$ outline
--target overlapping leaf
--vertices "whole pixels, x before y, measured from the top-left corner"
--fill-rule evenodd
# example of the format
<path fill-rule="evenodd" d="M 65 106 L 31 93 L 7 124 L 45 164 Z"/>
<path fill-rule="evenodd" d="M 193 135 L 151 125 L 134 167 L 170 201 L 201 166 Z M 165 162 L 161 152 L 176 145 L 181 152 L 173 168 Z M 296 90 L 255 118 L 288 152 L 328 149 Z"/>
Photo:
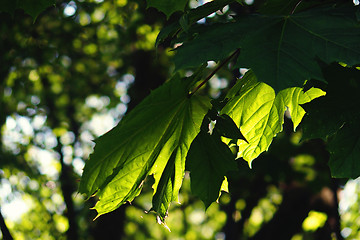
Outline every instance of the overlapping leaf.
<path fill-rule="evenodd" d="M 99 200 L 95 206 L 98 216 L 114 210 L 127 201 L 131 201 L 140 193 L 142 184 L 147 175 L 153 174 L 155 178 L 153 208 L 159 214 L 161 221 L 165 218 L 170 201 L 177 201 L 177 195 L 181 185 L 185 166 L 185 158 L 191 143 L 200 130 L 200 126 L 204 116 L 208 110 L 210 104 L 207 98 L 188 95 L 190 80 L 184 80 L 177 77 L 156 90 L 123 119 L 116 127 L 96 140 L 94 152 L 86 164 L 80 185 L 79 191 L 88 195 L 97 194 Z"/>
<path fill-rule="evenodd" d="M 323 69 L 324 75 L 328 83 L 326 86 L 327 95 L 323 98 L 317 99 L 310 103 L 305 105 L 304 104 L 307 114 L 304 119 L 303 126 L 303 139 L 321 138 L 324 140 L 328 140 L 328 138 L 334 134 L 346 123 L 360 117 L 360 112 L 357 110 L 360 104 L 359 93 L 360 95 L 360 70 L 340 66 L 339 64 L 332 64 Z"/>
<path fill-rule="evenodd" d="M 322 7 L 316 8 L 291 15 L 283 16 L 252 15 L 239 18 L 234 22 L 209 26 L 205 26 L 195 34 L 195 38 L 179 47 L 174 61 L 178 69 L 195 66 L 207 61 L 223 59 L 236 49 L 241 48 L 237 66 L 251 68 L 260 81 L 267 83 L 277 91 L 290 87 L 303 86 L 305 80 L 312 78 L 324 80 L 317 60 L 320 59 L 327 63 L 339 61 L 352 65 L 359 63 L 360 47 L 360 25 L 356 18 L 357 8 L 350 4 L 339 7 Z"/>
<path fill-rule="evenodd" d="M 191 187 L 192 193 L 200 198 L 205 204 L 206 208 L 218 198 L 222 183 L 227 172 L 235 170 L 237 166 L 235 162 L 234 156 L 228 146 L 221 141 L 220 137 L 215 136 L 205 132 L 200 132 L 193 142 L 189 151 L 187 158 L 187 167 L 190 171 Z"/>
<path fill-rule="evenodd" d="M 354 178 L 360 176 L 360 166 L 359 162 L 360 156 L 360 133 L 359 129 L 360 123 L 360 112 L 358 111 L 360 103 L 359 95 L 360 93 L 360 72 L 359 70 L 341 66 L 337 64 L 333 64 L 324 69 L 324 75 L 329 83 L 326 87 L 327 89 L 327 95 L 323 98 L 318 99 L 306 105 L 307 114 L 304 119 L 303 130 L 303 139 L 321 138 L 328 142 L 327 148 L 330 153 L 330 157 L 329 166 L 333 177 Z"/>
<path fill-rule="evenodd" d="M 248 143 L 242 140 L 238 141 L 239 150 L 238 157 L 242 157 L 251 164 L 251 161 L 257 157 L 262 152 L 267 150 L 271 143 L 274 136 L 281 131 L 284 119 L 284 114 L 286 107 L 289 109 L 295 129 L 300 122 L 305 112 L 299 104 L 308 102 L 315 98 L 326 94 L 322 90 L 313 88 L 305 92 L 300 88 L 291 88 L 283 90 L 276 95 L 274 89 L 264 83 L 257 82 L 255 76 L 252 72 L 248 72 L 234 87 L 234 90 L 229 93 L 230 100 L 223 109 L 222 113 L 229 115 L 240 128 L 242 133 L 248 141 Z"/>

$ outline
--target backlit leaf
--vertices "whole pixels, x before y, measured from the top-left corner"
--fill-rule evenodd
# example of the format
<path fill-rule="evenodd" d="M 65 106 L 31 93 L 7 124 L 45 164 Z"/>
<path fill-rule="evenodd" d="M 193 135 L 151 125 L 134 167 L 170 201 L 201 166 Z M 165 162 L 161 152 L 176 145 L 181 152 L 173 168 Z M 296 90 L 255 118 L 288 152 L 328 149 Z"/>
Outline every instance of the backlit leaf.
<path fill-rule="evenodd" d="M 140 193 L 143 181 L 148 174 L 153 174 L 155 179 L 153 208 L 159 215 L 162 221 L 165 218 L 168 206 L 171 201 L 176 201 L 184 173 L 186 155 L 191 143 L 200 130 L 200 126 L 204 116 L 210 106 L 210 100 L 202 97 L 188 95 L 191 79 L 184 80 L 176 77 L 170 81 L 154 91 L 132 111 L 113 129 L 96 140 L 94 152 L 86 164 L 80 184 L 79 191 L 89 196 L 95 193 L 99 199 L 94 208 L 98 211 L 98 216 L 114 210 L 127 201 L 131 201 Z"/>
<path fill-rule="evenodd" d="M 295 131 L 297 127 L 300 123 L 305 114 L 305 110 L 299 104 L 304 104 L 309 102 L 314 99 L 325 95 L 325 92 L 320 89 L 316 88 L 312 88 L 308 90 L 304 93 L 302 88 L 294 87 L 283 90 L 279 92 L 276 98 L 277 102 L 276 104 L 278 108 L 283 110 L 286 106 L 290 113 L 293 124 L 294 130 Z"/>
<path fill-rule="evenodd" d="M 242 87 L 234 86 L 239 89 L 238 94 L 231 98 L 221 112 L 230 116 L 241 130 L 242 133 L 248 141 L 248 143 L 242 140 L 238 141 L 239 150 L 238 157 L 242 157 L 251 164 L 252 160 L 256 158 L 261 153 L 268 149 L 273 139 L 282 129 L 286 107 L 288 107 L 294 123 L 294 129 L 299 124 L 305 112 L 299 105 L 309 101 L 326 93 L 319 89 L 311 89 L 304 93 L 301 88 L 291 88 L 280 91 L 276 96 L 274 89 L 264 83 L 257 82 L 254 74 L 250 71 L 245 75 L 243 79 L 240 79 L 236 85 L 240 85 Z"/>

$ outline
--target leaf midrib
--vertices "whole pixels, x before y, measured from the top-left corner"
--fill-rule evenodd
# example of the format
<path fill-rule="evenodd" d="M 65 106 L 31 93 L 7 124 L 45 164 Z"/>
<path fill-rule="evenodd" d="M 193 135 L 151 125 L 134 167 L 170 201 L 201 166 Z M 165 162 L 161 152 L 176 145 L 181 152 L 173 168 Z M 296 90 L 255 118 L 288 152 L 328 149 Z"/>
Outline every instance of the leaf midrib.
<path fill-rule="evenodd" d="M 319 34 L 312 31 L 313 30 L 308 29 L 299 23 L 295 21 L 297 20 L 293 18 L 290 18 L 290 21 L 300 28 L 312 35 L 317 37 L 321 39 L 326 42 L 329 42 L 339 47 L 341 47 L 347 49 L 347 50 L 355 52 L 360 54 L 360 51 L 355 50 L 350 48 L 347 46 L 341 44 L 325 37 Z"/>
<path fill-rule="evenodd" d="M 102 156 L 101 161 L 96 161 L 93 166 L 89 172 L 94 172 L 94 169 L 97 169 L 100 164 L 104 164 L 102 163 L 109 157 L 111 157 L 111 155 L 124 145 L 128 144 L 132 139 L 138 137 L 139 134 L 141 134 L 144 128 L 147 128 L 153 124 L 160 118 L 161 118 L 161 115 L 156 116 L 158 117 L 153 118 L 149 121 L 146 122 L 146 124 L 144 124 L 142 128 L 140 128 L 133 134 L 124 140 L 124 142 L 117 147 L 115 148 L 103 157 Z M 181 102 L 185 102 L 186 100 L 186 98 L 182 98 L 181 100 L 173 102 L 175 103 L 170 106 L 177 106 L 177 110 L 174 115 L 176 115 L 180 108 Z M 88 191 L 90 192 L 94 192 L 93 186 L 100 173 L 100 171 L 99 171 L 92 185 L 91 186 L 92 191 Z M 115 165 L 115 167 L 117 167 L 119 162 L 119 160 Z M 167 128 L 164 128 L 164 132 L 166 132 Z M 108 175 L 111 176 L 111 175 L 112 174 Z"/>
<path fill-rule="evenodd" d="M 282 45 L 285 32 L 285 30 L 289 16 L 284 16 L 285 20 L 282 27 L 277 50 L 277 59 L 276 64 L 277 62 L 276 73 L 276 78 L 277 80 L 280 79 L 280 57 L 281 47 Z"/>
<path fill-rule="evenodd" d="M 175 118 L 178 116 L 179 112 L 181 113 L 183 111 L 184 105 L 188 100 L 187 98 L 183 98 L 182 101 L 177 101 L 176 103 L 180 102 L 180 103 L 177 108 L 177 109 L 173 115 L 174 116 L 170 118 L 169 121 L 168 125 L 164 129 L 164 133 L 168 131 L 169 127 L 169 126 L 173 125 L 174 120 L 175 122 L 179 118 Z M 155 150 L 159 148 L 160 143 L 162 143 L 164 138 L 169 138 L 168 134 L 161 134 L 161 137 L 152 150 L 148 159 L 153 159 L 154 157 L 153 155 Z M 142 166 L 138 168 L 142 168 L 141 172 L 139 175 L 139 176 L 143 176 L 146 171 L 145 170 L 148 164 L 148 161 L 146 161 L 143 166 Z M 136 184 L 134 184 L 130 190 L 128 192 L 121 202 L 127 201 L 126 200 L 131 193 L 134 188 Z M 114 195 L 119 192 L 122 190 L 119 190 L 114 192 Z M 136 179 L 136 181 L 137 183 L 139 179 Z M 168 139 L 164 142 L 166 142 L 170 139 Z M 176 149 L 178 146 L 173 149 L 176 150 Z M 119 179 L 115 180 L 117 181 L 121 180 Z M 181 129 L 181 133 L 183 132 Z M 156 157 L 155 160 L 157 159 Z M 111 180 L 109 183 L 110 184 Z"/>

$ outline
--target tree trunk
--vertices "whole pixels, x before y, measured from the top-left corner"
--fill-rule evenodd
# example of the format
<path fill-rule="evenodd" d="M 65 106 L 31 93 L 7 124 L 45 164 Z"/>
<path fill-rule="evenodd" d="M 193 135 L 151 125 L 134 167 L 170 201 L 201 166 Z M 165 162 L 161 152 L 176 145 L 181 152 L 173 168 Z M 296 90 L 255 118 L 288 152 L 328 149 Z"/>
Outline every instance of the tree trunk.
<path fill-rule="evenodd" d="M 3 236 L 3 240 L 13 240 L 13 238 L 6 224 L 0 209 L 0 228 Z"/>
<path fill-rule="evenodd" d="M 297 186 L 289 186 L 284 192 L 283 201 L 278 210 L 275 214 L 273 218 L 267 223 L 250 239 L 253 240 L 274 239 L 279 240 L 287 240 L 291 239 L 293 235 L 297 233 L 302 231 L 302 224 L 304 220 L 308 215 L 311 208 L 310 204 L 311 194 L 309 190 L 305 188 Z"/>

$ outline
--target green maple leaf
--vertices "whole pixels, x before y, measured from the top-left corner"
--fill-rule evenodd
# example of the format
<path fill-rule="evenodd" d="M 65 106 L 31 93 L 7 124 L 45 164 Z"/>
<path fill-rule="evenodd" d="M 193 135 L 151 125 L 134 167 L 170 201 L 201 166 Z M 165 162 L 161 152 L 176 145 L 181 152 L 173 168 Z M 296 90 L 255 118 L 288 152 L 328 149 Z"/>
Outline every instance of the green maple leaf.
<path fill-rule="evenodd" d="M 278 133 L 282 131 L 282 127 L 284 120 L 284 115 L 286 108 L 288 108 L 294 125 L 295 130 L 305 113 L 304 109 L 299 105 L 310 101 L 315 98 L 325 95 L 321 89 L 312 88 L 305 92 L 301 88 L 295 87 L 282 90 L 276 95 L 274 89 L 265 83 L 257 82 L 255 76 L 252 72 L 248 72 L 234 87 L 233 91 L 230 91 L 228 96 L 230 99 L 221 112 L 230 116 L 241 130 L 248 142 L 242 140 L 238 140 L 239 151 L 238 156 L 243 158 L 251 164 L 252 160 L 256 158 L 261 153 L 268 149 L 273 139 Z"/>
<path fill-rule="evenodd" d="M 192 193 L 200 198 L 204 203 L 206 208 L 209 207 L 212 202 L 216 201 L 218 197 L 227 172 L 236 170 L 237 166 L 235 161 L 234 156 L 228 146 L 222 142 L 220 136 L 214 134 L 210 135 L 208 132 L 201 131 L 192 143 L 187 156 L 187 168 L 190 172 L 191 187 Z"/>
<path fill-rule="evenodd" d="M 210 99 L 197 96 L 189 96 L 189 88 L 193 81 L 192 79 L 182 80 L 178 76 L 154 91 L 132 111 L 113 129 L 96 140 L 94 152 L 85 166 L 80 185 L 79 191 L 89 196 L 95 193 L 99 200 L 94 208 L 98 211 L 98 216 L 114 210 L 127 201 L 131 201 L 140 193 L 142 184 L 146 176 L 153 174 L 155 179 L 154 190 L 153 208 L 159 215 L 160 219 L 164 221 L 170 201 L 177 201 L 178 192 L 181 186 L 184 173 L 186 155 L 191 143 L 200 130 L 201 123 L 210 106 Z"/>
<path fill-rule="evenodd" d="M 173 13 L 177 11 L 181 11 L 183 12 L 187 3 L 188 3 L 188 0 L 147 0 L 147 6 L 149 7 L 153 7 L 166 14 L 167 17 L 170 17 Z"/>
<path fill-rule="evenodd" d="M 290 87 L 302 87 L 305 81 L 312 78 L 323 80 L 321 69 L 318 63 L 318 58 L 327 63 L 336 62 L 343 62 L 352 66 L 360 62 L 360 25 L 356 18 L 357 7 L 350 5 L 339 7 L 319 7 L 291 15 L 281 16 L 252 15 L 238 18 L 235 22 L 198 27 L 194 33 L 191 28 L 188 33 L 193 35 L 193 39 L 187 42 L 177 49 L 174 61 L 177 69 L 195 66 L 210 60 L 216 61 L 223 59 L 236 49 L 241 48 L 236 67 L 252 68 L 259 81 L 267 83 L 277 91 Z"/>

